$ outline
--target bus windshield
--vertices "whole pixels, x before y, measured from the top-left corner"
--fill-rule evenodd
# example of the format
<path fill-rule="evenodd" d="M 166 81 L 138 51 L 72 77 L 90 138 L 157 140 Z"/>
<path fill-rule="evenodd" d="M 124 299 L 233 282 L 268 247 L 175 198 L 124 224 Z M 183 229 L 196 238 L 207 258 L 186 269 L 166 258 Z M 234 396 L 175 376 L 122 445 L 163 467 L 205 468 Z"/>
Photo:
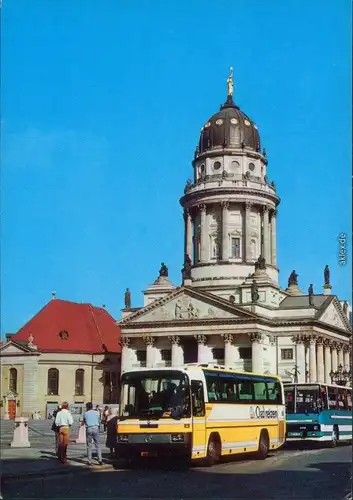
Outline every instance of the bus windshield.
<path fill-rule="evenodd" d="M 122 379 L 121 386 L 120 419 L 132 418 L 147 419 L 172 418 L 178 419 L 190 416 L 190 388 L 188 378 L 185 373 L 175 370 L 165 371 L 144 371 L 130 372 L 123 374 Z"/>
<path fill-rule="evenodd" d="M 326 408 L 326 387 L 325 387 L 314 384 L 312 385 L 298 385 L 286 386 L 284 387 L 286 407 L 287 414 L 300 413 L 311 413 L 319 411 Z"/>

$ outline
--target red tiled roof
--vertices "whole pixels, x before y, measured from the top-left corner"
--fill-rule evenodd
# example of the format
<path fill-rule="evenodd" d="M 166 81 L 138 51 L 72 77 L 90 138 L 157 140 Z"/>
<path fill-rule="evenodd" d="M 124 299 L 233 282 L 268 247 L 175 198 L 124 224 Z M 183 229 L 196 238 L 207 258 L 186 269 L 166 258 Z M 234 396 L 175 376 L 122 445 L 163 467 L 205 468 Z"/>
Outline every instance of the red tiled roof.
<path fill-rule="evenodd" d="M 118 353 L 122 351 L 119 343 L 120 335 L 120 329 L 111 315 L 103 308 L 96 307 L 86 303 L 78 303 L 57 299 L 53 299 L 45 306 L 13 336 L 11 336 L 11 340 L 28 342 L 29 335 L 33 335 L 33 342 L 41 352 L 51 352 L 96 353 L 111 352 Z M 69 334 L 66 340 L 62 339 L 58 334 L 64 330 Z"/>

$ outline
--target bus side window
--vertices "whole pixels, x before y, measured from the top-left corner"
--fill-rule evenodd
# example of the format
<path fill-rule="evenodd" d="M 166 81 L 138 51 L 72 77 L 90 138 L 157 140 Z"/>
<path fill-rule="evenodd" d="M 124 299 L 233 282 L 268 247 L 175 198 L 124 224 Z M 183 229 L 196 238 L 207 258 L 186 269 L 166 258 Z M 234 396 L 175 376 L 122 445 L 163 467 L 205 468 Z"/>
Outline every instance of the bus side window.
<path fill-rule="evenodd" d="M 226 376 L 222 374 L 219 378 L 220 384 L 220 399 L 222 402 L 233 403 L 235 402 L 237 398 L 236 391 L 236 381 L 235 377 L 231 375 L 227 376 Z"/>
<path fill-rule="evenodd" d="M 214 373 L 206 372 L 205 371 L 206 385 L 207 385 L 208 399 L 209 402 L 216 401 L 220 399 L 219 380 L 218 375 Z"/>
<path fill-rule="evenodd" d="M 282 405 L 283 404 L 282 397 L 281 387 L 278 381 L 274 380 L 273 382 L 267 382 L 268 396 L 268 401 L 272 404 Z"/>
<path fill-rule="evenodd" d="M 352 411 L 352 393 L 351 389 L 348 389 L 347 394 L 347 407 L 349 411 Z"/>
<path fill-rule="evenodd" d="M 332 387 L 328 387 L 328 407 L 331 411 L 332 410 L 338 409 L 337 393 L 336 388 Z"/>
<path fill-rule="evenodd" d="M 205 411 L 204 392 L 203 385 L 201 381 L 196 381 L 192 380 L 191 382 L 192 404 L 192 410 L 193 416 L 205 416 Z"/>
<path fill-rule="evenodd" d="M 260 402 L 266 403 L 268 399 L 267 392 L 267 387 L 265 381 L 255 381 L 253 382 L 254 390 L 254 396 L 255 402 L 259 403 Z"/>
<path fill-rule="evenodd" d="M 253 390 L 253 385 L 252 381 L 248 380 L 242 380 L 241 376 L 237 376 L 237 380 L 238 396 L 240 401 L 244 401 L 244 403 L 255 400 L 254 399 Z"/>
<path fill-rule="evenodd" d="M 338 409 L 343 410 L 348 410 L 347 393 L 347 389 L 339 388 L 338 391 Z"/>

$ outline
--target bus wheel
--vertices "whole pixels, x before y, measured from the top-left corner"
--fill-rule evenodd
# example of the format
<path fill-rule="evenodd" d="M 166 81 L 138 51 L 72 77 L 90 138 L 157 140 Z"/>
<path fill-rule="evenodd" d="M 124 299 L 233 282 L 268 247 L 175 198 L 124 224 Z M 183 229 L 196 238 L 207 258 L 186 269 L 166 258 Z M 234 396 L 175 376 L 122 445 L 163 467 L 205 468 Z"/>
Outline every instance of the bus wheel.
<path fill-rule="evenodd" d="M 262 429 L 260 436 L 258 448 L 258 450 L 256 453 L 256 458 L 262 460 L 263 460 L 267 457 L 269 450 L 269 437 L 267 431 L 263 430 Z"/>
<path fill-rule="evenodd" d="M 331 448 L 335 448 L 337 446 L 338 438 L 338 430 L 337 426 L 334 426 L 333 429 L 331 437 L 331 442 L 330 444 Z"/>
<path fill-rule="evenodd" d="M 206 459 L 205 461 L 208 466 L 212 466 L 217 462 L 219 461 L 220 457 L 220 444 L 219 439 L 215 438 L 217 437 L 213 435 L 211 435 L 208 442 L 207 449 L 207 454 Z"/>

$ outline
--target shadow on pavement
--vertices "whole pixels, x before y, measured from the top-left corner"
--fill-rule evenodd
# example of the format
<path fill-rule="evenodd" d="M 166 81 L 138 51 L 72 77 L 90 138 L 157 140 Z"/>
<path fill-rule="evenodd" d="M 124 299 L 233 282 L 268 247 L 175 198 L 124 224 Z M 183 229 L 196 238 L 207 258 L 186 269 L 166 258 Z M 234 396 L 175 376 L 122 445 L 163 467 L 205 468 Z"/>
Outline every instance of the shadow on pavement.
<path fill-rule="evenodd" d="M 145 464 L 129 469 L 118 469 L 120 464 L 116 463 L 116 470 L 88 472 L 84 474 L 76 474 L 78 467 L 69 463 L 65 465 L 57 464 L 64 470 L 72 472 L 64 477 L 51 475 L 44 478 L 30 478 L 18 480 L 3 480 L 2 485 L 2 492 L 4 499 L 21 498 L 51 498 L 55 499 L 68 498 L 78 499 L 82 498 L 151 499 L 189 499 L 282 500 L 290 498 L 292 500 L 342 500 L 349 491 L 349 485 L 351 474 L 351 463 L 338 461 L 311 463 L 296 470 L 288 464 L 280 469 L 260 470 L 255 466 L 250 464 L 246 471 L 243 466 L 226 469 L 221 465 L 210 468 L 187 468 L 179 466 L 175 463 L 169 467 L 167 463 L 156 462 L 151 465 Z M 25 470 L 26 465 L 22 459 L 21 468 Z M 14 460 L 13 467 L 19 465 Z"/>

